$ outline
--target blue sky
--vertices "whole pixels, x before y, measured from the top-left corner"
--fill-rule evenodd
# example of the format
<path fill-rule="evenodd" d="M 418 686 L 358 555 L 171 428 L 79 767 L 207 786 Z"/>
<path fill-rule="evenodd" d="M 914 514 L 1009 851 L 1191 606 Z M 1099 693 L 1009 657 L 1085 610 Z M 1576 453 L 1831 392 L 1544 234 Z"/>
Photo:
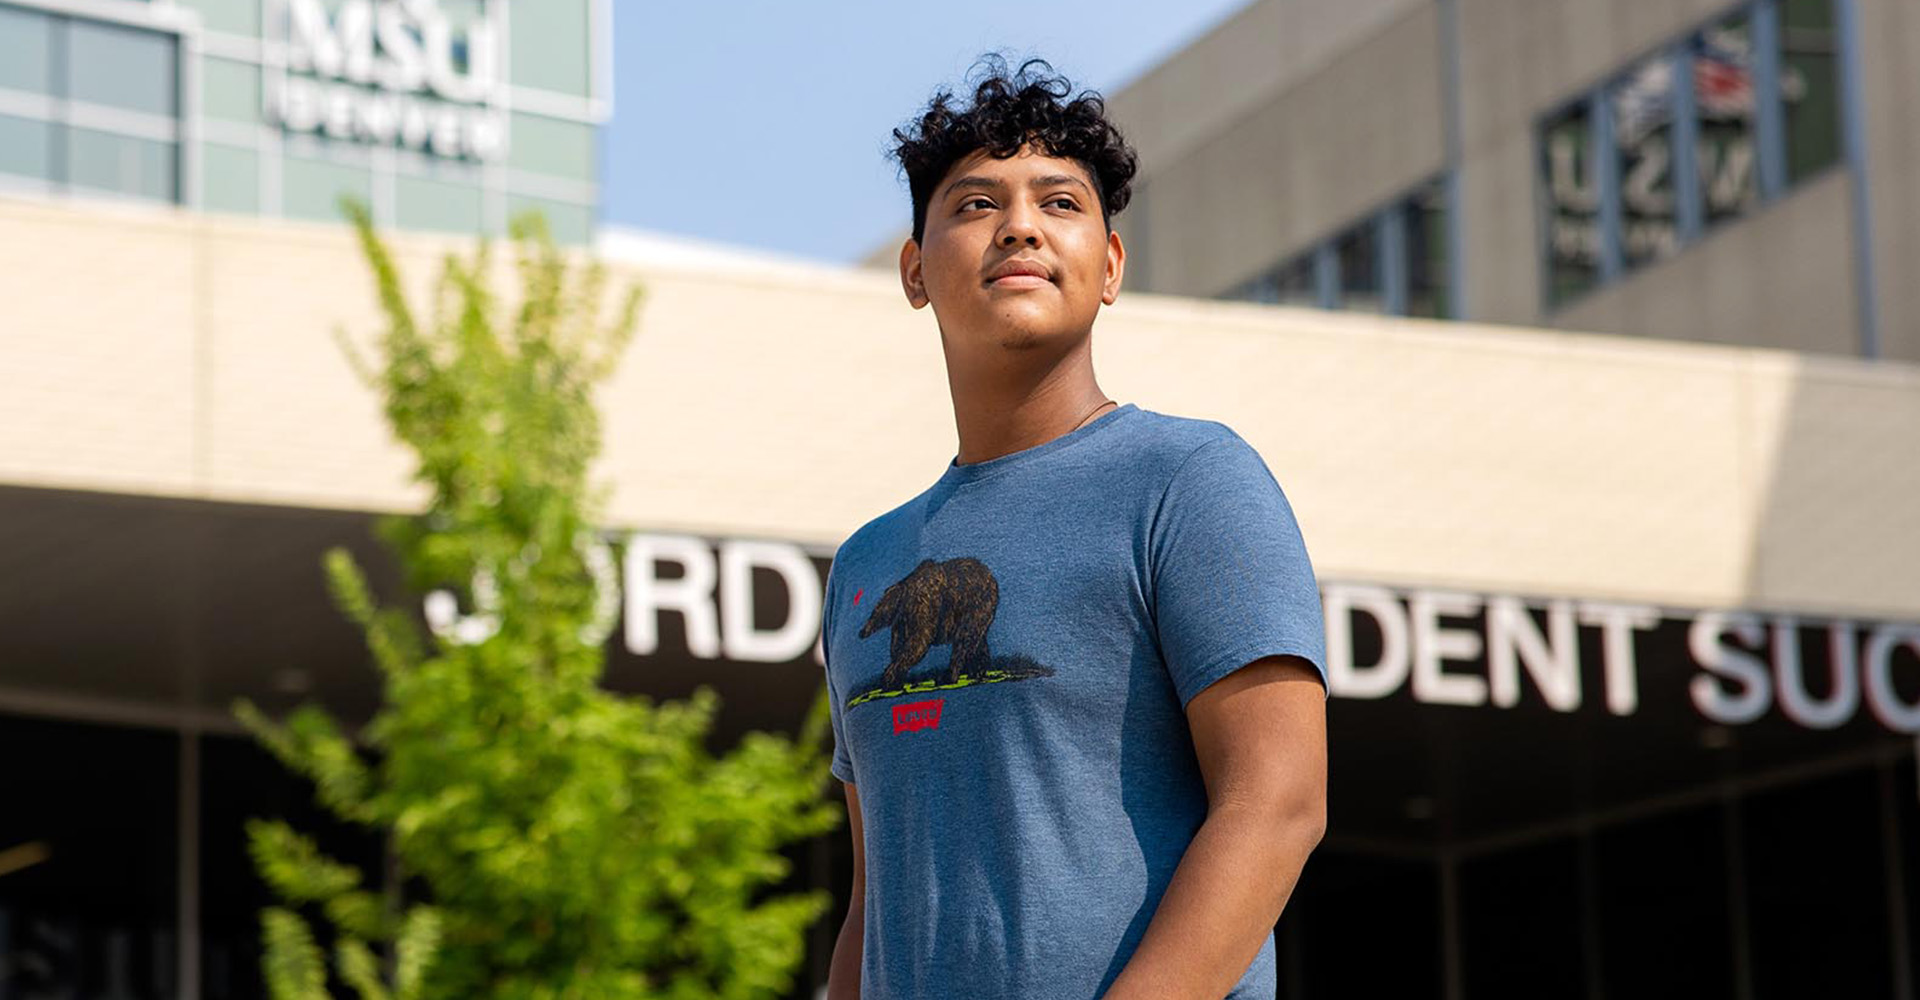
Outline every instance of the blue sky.
<path fill-rule="evenodd" d="M 856 260 L 909 224 L 905 185 L 885 153 L 891 128 L 910 118 L 940 84 L 956 85 L 981 52 L 1044 57 L 1079 87 L 1113 92 L 1246 4 L 1247 0 L 970 0 L 965 4 L 712 0 L 708 2 L 619 2 L 615 16 L 615 109 L 602 143 L 602 209 L 605 222 L 838 261 Z"/>

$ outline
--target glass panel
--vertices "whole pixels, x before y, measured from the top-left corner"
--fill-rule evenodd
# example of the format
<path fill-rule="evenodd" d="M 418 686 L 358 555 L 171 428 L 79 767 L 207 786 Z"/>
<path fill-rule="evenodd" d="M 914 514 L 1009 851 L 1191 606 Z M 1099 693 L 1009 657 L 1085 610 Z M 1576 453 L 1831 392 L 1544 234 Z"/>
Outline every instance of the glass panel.
<path fill-rule="evenodd" d="M 371 174 L 368 168 L 344 165 L 290 155 L 284 158 L 282 180 L 282 213 L 285 217 L 333 221 L 345 221 L 337 204 L 341 194 L 349 194 L 371 204 Z"/>
<path fill-rule="evenodd" d="M 178 858 L 176 813 L 179 740 L 169 733 L 9 716 L 0 719 L 0 804 L 0 846 L 12 853 L 10 869 L 0 880 L 0 992 L 10 997 L 173 997 Z"/>
<path fill-rule="evenodd" d="M 54 136 L 58 127 L 47 122 L 0 115 L 0 173 L 22 176 L 45 181 L 54 180 L 53 153 L 55 146 Z"/>
<path fill-rule="evenodd" d="M 1782 9 L 1781 56 L 1781 87 L 1785 122 L 1788 183 L 1794 183 L 1837 161 L 1840 153 L 1839 98 L 1837 75 L 1837 45 L 1831 0 L 1785 0 Z"/>
<path fill-rule="evenodd" d="M 1589 108 L 1583 101 L 1548 120 L 1541 133 L 1541 166 L 1546 204 L 1542 210 L 1546 223 L 1546 280 L 1549 306 L 1560 305 L 1593 287 L 1598 280 L 1601 244 L 1598 189 L 1591 174 Z"/>
<path fill-rule="evenodd" d="M 1274 300 L 1277 304 L 1297 306 L 1317 306 L 1318 301 L 1314 286 L 1312 254 L 1308 253 L 1297 257 L 1277 270 L 1273 276 Z"/>
<path fill-rule="evenodd" d="M 50 55 L 53 42 L 53 19 L 45 14 L 0 5 L 0 87 L 39 94 L 52 94 L 53 90 Z"/>
<path fill-rule="evenodd" d="M 1582 945 L 1581 890 L 1577 844 L 1568 838 L 1471 859 L 1461 864 L 1459 875 L 1460 939 L 1465 996 L 1476 998 L 1553 998 L 1585 996 L 1585 962 Z"/>
<path fill-rule="evenodd" d="M 173 36 L 114 24 L 76 20 L 67 22 L 67 58 L 68 96 L 78 101 L 173 117 L 177 107 L 176 43 Z"/>
<path fill-rule="evenodd" d="M 1629 71 L 1610 89 L 1619 172 L 1623 260 L 1628 269 L 1671 256 L 1679 249 L 1676 200 L 1672 182 L 1673 96 L 1674 62 L 1663 55 L 1650 58 Z"/>
<path fill-rule="evenodd" d="M 519 16 L 512 18 L 510 47 L 512 65 L 511 80 L 516 85 L 584 97 L 588 96 L 590 81 L 590 57 L 588 40 L 589 4 L 598 0 L 550 0 L 540 6 L 539 16 Z"/>
<path fill-rule="evenodd" d="M 175 144 L 76 127 L 68 129 L 67 158 L 68 181 L 73 186 L 173 202 L 177 197 Z"/>
<path fill-rule="evenodd" d="M 1341 296 L 1337 307 L 1348 310 L 1381 313 L 1384 309 L 1378 261 L 1378 241 L 1374 224 L 1370 221 L 1350 229 L 1336 240 L 1335 249 L 1339 264 Z"/>
<path fill-rule="evenodd" d="M 261 34 L 260 16 L 262 4 L 257 0 L 175 0 L 182 6 L 198 11 L 206 28 L 212 31 L 255 37 Z"/>
<path fill-rule="evenodd" d="M 1315 852 L 1302 874 L 1275 933 L 1281 998 L 1369 998 L 1373 1000 L 1443 1000 L 1445 976 L 1442 968 L 1440 914 L 1437 868 L 1432 862 L 1341 854 L 1324 848 Z M 1369 954 L 1392 954 L 1393 961 L 1355 960 Z M 1298 984 L 1298 993 L 1288 989 L 1288 984 Z"/>
<path fill-rule="evenodd" d="M 589 125 L 515 112 L 511 117 L 509 165 L 515 169 L 587 182 L 595 180 L 595 128 Z"/>
<path fill-rule="evenodd" d="M 1605 828 L 1596 834 L 1597 897 L 1603 994 L 1610 997 L 1674 996 L 1697 1000 L 1732 1000 L 1734 977 L 1727 902 L 1726 865 L 1715 862 L 1725 855 L 1725 814 L 1716 805 Z"/>
<path fill-rule="evenodd" d="M 1408 281 L 1407 315 L 1434 318 L 1451 318 L 1453 311 L 1448 297 L 1450 275 L 1448 254 L 1446 203 L 1446 185 L 1436 181 L 1412 196 L 1401 209 L 1405 214 L 1405 246 Z"/>
<path fill-rule="evenodd" d="M 536 210 L 545 215 L 551 234 L 556 242 L 562 244 L 585 244 L 591 239 L 594 220 L 594 210 L 592 206 L 519 195 L 509 195 L 507 207 L 510 220 L 528 210 Z"/>
<path fill-rule="evenodd" d="M 201 83 L 202 109 L 211 118 L 248 123 L 258 123 L 262 117 L 262 76 L 260 68 L 252 64 L 211 57 L 202 59 L 203 74 Z"/>
<path fill-rule="evenodd" d="M 1920 964 L 1920 778 L 1914 757 L 1910 756 L 1897 762 L 1893 768 L 1895 840 L 1904 872 L 1908 939 L 1905 944 L 1910 965 Z"/>
<path fill-rule="evenodd" d="M 395 222 L 401 228 L 434 230 L 471 234 L 480 232 L 482 220 L 481 190 L 473 185 L 402 175 L 395 179 L 396 195 Z"/>
<path fill-rule="evenodd" d="M 260 909 L 278 901 L 261 880 L 248 851 L 244 825 L 249 818 L 283 818 L 295 829 L 312 836 L 324 854 L 361 869 L 367 887 L 377 889 L 385 884 L 383 856 L 379 834 L 339 820 L 317 804 L 312 783 L 289 772 L 256 743 L 245 739 L 206 737 L 202 741 L 201 858 L 202 981 L 206 1000 L 268 997 L 260 972 Z"/>
<path fill-rule="evenodd" d="M 1752 976 L 1757 1000 L 1779 1000 L 1816 996 L 1892 996 L 1892 990 L 1878 776 L 1868 768 L 1752 796 L 1741 803 L 1753 960 Z"/>
<path fill-rule="evenodd" d="M 202 146 L 202 200 L 205 208 L 212 211 L 251 214 L 259 212 L 259 156 L 254 150 L 209 143 Z"/>
<path fill-rule="evenodd" d="M 1222 296 L 1228 299 L 1273 304 L 1312 306 L 1318 304 L 1313 285 L 1312 254 L 1307 253 L 1264 273 L 1244 283 Z"/>
<path fill-rule="evenodd" d="M 1698 158 L 1706 220 L 1709 225 L 1742 215 L 1758 204 L 1759 186 L 1755 125 L 1756 107 L 1751 71 L 1752 63 L 1751 29 L 1748 19 L 1743 13 L 1704 31 L 1698 41 L 1693 77 L 1699 123 L 1699 147 Z"/>

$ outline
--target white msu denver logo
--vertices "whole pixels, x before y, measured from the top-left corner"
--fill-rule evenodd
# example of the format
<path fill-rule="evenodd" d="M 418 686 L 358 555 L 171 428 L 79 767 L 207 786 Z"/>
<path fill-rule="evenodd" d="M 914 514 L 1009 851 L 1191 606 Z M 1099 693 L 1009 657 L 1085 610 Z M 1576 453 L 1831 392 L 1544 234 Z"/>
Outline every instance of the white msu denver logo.
<path fill-rule="evenodd" d="M 504 115 L 496 103 L 501 87 L 499 4 L 492 0 L 482 5 L 482 14 L 456 33 L 454 25 L 435 0 L 342 0 L 330 15 L 326 0 L 265 0 L 267 37 L 285 39 L 285 74 L 270 76 L 265 98 L 267 116 L 293 131 L 421 151 L 440 156 L 490 160 L 504 152 Z"/>

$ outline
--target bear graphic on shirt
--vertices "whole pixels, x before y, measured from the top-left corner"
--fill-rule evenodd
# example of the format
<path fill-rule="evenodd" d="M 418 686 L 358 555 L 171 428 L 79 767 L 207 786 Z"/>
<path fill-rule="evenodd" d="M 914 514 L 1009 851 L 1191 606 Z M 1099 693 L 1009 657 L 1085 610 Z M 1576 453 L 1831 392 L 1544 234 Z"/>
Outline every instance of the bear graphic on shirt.
<path fill-rule="evenodd" d="M 987 638 L 999 605 L 999 584 L 989 568 L 977 558 L 961 557 L 942 561 L 923 559 L 910 573 L 886 588 L 857 634 L 864 640 L 884 628 L 890 632 L 889 661 L 874 687 L 849 700 L 849 706 L 873 698 L 950 687 L 1051 675 L 1053 671 L 1023 656 L 992 657 Z M 948 645 L 950 656 L 945 685 L 932 680 L 907 682 L 908 673 L 937 645 Z"/>

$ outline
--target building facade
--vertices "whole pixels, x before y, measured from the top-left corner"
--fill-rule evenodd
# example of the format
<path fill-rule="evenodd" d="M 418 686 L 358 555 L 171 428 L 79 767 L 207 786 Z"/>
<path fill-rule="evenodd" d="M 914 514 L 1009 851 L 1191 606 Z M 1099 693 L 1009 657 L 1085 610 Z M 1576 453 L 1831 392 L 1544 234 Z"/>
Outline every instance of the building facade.
<path fill-rule="evenodd" d="M 1285 998 L 1916 997 L 1920 934 L 1920 465 L 1920 366 L 1900 358 L 1908 291 L 1887 267 L 1905 247 L 1897 64 L 1874 57 L 1920 27 L 1894 0 L 1723 4 L 1509 0 L 1292 0 L 1258 4 L 1114 97 L 1145 162 L 1138 204 L 1118 221 L 1134 250 L 1127 294 L 1098 321 L 1101 384 L 1147 409 L 1226 421 L 1259 450 L 1287 492 L 1320 577 L 1328 637 L 1331 825 L 1276 933 Z M 362 260 L 334 213 L 341 192 L 371 204 L 417 297 L 443 253 L 535 206 L 570 240 L 591 235 L 594 125 L 606 115 L 605 8 L 469 2 L 0 0 L 0 566 L 0 972 L 1 997 L 259 999 L 258 909 L 269 900 L 244 852 L 244 819 L 283 815 L 365 870 L 383 872 L 382 844 L 329 819 L 230 716 L 236 696 L 280 712 L 313 698 L 351 724 L 377 705 L 377 671 L 323 587 L 321 553 L 346 546 L 390 601 L 410 598 L 369 529 L 377 515 L 418 509 L 410 464 L 332 336 L 373 337 L 381 321 Z M 717 741 L 796 725 L 821 683 L 818 637 L 828 562 L 851 531 L 926 487 L 954 453 L 939 333 L 885 275 L 601 233 L 613 279 L 646 283 L 642 328 L 604 394 L 606 515 L 623 611 L 607 645 L 609 688 L 670 699 L 710 684 L 723 698 Z M 830 888 L 837 907 L 815 930 L 797 998 L 823 983 L 852 865 L 844 830 L 795 850 L 792 886 Z M 1280 310 L 1230 298 L 1340 307 Z"/>
<path fill-rule="evenodd" d="M 539 210 L 557 237 L 578 244 L 591 238 L 598 200 L 597 130 L 609 115 L 612 90 L 608 0 L 560 0 L 519 14 L 504 0 L 5 0 L 0 3 L 0 191 L 178 205 L 190 209 L 270 218 L 338 220 L 342 195 L 362 200 L 382 226 L 466 233 L 503 232 L 514 215 Z"/>
<path fill-rule="evenodd" d="M 1330 644 L 1331 826 L 1277 932 L 1285 997 L 1840 996 L 1911 1000 L 1920 886 L 1920 804 L 1913 761 L 1920 716 L 1920 522 L 1911 442 L 1920 438 L 1920 366 L 1792 352 L 1129 294 L 1100 318 L 1098 364 L 1108 391 L 1156 411 L 1224 420 L 1258 449 L 1288 493 L 1320 578 Z M 257 911 L 268 899 L 242 850 L 242 820 L 279 814 L 321 833 L 323 847 L 378 872 L 381 846 L 319 814 L 308 788 L 251 743 L 227 712 L 238 695 L 278 712 L 315 698 L 351 723 L 374 709 L 378 672 L 325 591 L 319 557 L 334 544 L 356 553 L 385 600 L 407 597 L 369 528 L 375 515 L 417 508 L 409 464 L 331 333 L 365 341 L 381 329 L 371 283 L 345 229 L 179 211 L 140 216 L 91 205 L 0 200 L 0 300 L 8 303 L 0 364 L 18 386 L 0 401 L 0 727 L 1 951 L 9 995 L 259 998 Z M 641 279 L 649 292 L 640 331 L 603 396 L 607 540 L 617 548 L 623 614 L 607 645 L 610 689 L 673 698 L 709 683 L 723 698 L 717 739 L 796 726 L 822 681 L 817 647 L 827 566 L 840 540 L 936 479 L 954 446 L 938 332 L 886 274 L 608 245 L 613 280 Z M 852 856 L 843 830 L 794 851 L 794 885 L 846 892 Z M 410 289 L 423 297 L 447 240 L 415 233 L 393 242 Z M 840 910 L 816 927 L 799 997 L 824 980 Z"/>
<path fill-rule="evenodd" d="M 1258 0 L 1110 96 L 1116 116 L 1142 156 L 1135 202 L 1115 223 L 1130 241 L 1129 286 L 1160 292 L 1913 360 L 1920 359 L 1920 292 L 1904 275 L 1920 233 L 1912 157 L 1920 127 L 1904 69 L 1920 40 L 1920 9 L 1899 0 Z"/>

